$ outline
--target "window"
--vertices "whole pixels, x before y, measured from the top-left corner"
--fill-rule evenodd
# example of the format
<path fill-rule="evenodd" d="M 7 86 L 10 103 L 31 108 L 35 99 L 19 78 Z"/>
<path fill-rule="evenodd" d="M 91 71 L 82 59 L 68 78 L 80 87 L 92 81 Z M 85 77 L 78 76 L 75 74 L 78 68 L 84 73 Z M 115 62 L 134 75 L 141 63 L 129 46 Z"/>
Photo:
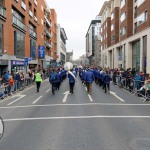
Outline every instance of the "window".
<path fill-rule="evenodd" d="M 114 24 L 112 24 L 111 27 L 111 31 L 115 30 L 114 29 Z"/>
<path fill-rule="evenodd" d="M 0 26 L 0 54 L 4 53 L 3 52 L 3 49 L 2 51 L 3 47 L 3 27 L 1 23 Z"/>
<path fill-rule="evenodd" d="M 134 18 L 138 17 L 137 16 L 137 7 L 135 7 L 134 14 Z"/>
<path fill-rule="evenodd" d="M 123 8 L 124 4 L 125 6 L 126 0 L 121 0 L 121 4 L 120 7 Z"/>
<path fill-rule="evenodd" d="M 29 1 L 29 9 L 31 12 L 32 8 L 32 5 Z"/>
<path fill-rule="evenodd" d="M 103 32 L 103 28 L 101 26 L 101 34 Z"/>
<path fill-rule="evenodd" d="M 139 70 L 140 72 L 140 41 L 137 41 L 133 43 L 132 46 L 132 68 L 136 68 L 138 72 Z"/>
<path fill-rule="evenodd" d="M 120 21 L 123 22 L 126 18 L 126 12 L 124 12 L 121 16 Z"/>
<path fill-rule="evenodd" d="M 143 60 L 142 65 L 142 69 L 146 75 L 147 69 L 146 71 L 147 65 L 147 36 L 144 36 L 143 39 L 143 58 L 142 62 Z"/>
<path fill-rule="evenodd" d="M 137 0 L 137 5 L 138 7 L 146 0 Z"/>
<path fill-rule="evenodd" d="M 137 31 L 137 21 L 134 25 L 134 33 L 138 32 Z"/>
<path fill-rule="evenodd" d="M 137 26 L 138 26 L 145 22 L 146 20 L 147 22 L 147 14 L 148 12 L 146 10 L 145 12 L 141 14 L 141 15 L 137 17 Z"/>
<path fill-rule="evenodd" d="M 22 22 L 23 22 L 23 18 L 21 14 L 14 9 L 12 9 L 12 12 L 15 17 Z"/>
<path fill-rule="evenodd" d="M 20 32 L 16 32 L 15 30 L 14 35 L 14 52 L 16 56 L 16 57 L 23 58 L 24 58 L 24 37 Z"/>
<path fill-rule="evenodd" d="M 34 16 L 37 16 L 37 12 L 35 8 L 34 11 Z"/>
<path fill-rule="evenodd" d="M 107 26 L 107 21 L 106 23 L 106 28 Z"/>
<path fill-rule="evenodd" d="M 114 13 L 112 13 L 111 16 L 111 20 L 115 19 L 114 18 Z"/>
<path fill-rule="evenodd" d="M 126 25 L 125 27 L 120 29 L 120 33 L 121 35 L 125 35 L 126 33 Z"/>
<path fill-rule="evenodd" d="M 30 41 L 30 56 L 34 59 L 36 59 L 36 41 L 32 39 Z"/>
<path fill-rule="evenodd" d="M 35 38 L 36 40 L 37 36 L 36 31 L 36 27 L 29 22 L 29 33 L 30 37 Z"/>
<path fill-rule="evenodd" d="M 115 35 L 112 35 L 111 37 L 111 41 L 114 41 L 115 39 Z"/>
<path fill-rule="evenodd" d="M 106 39 L 107 37 L 107 32 L 106 34 Z"/>

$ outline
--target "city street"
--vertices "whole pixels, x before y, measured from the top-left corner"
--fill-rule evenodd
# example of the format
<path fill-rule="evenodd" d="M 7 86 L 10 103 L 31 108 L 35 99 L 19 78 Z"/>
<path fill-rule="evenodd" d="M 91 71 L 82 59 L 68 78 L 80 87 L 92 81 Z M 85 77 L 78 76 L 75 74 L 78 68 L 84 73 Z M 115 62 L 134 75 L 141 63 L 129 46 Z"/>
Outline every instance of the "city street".
<path fill-rule="evenodd" d="M 43 82 L 39 93 L 36 93 L 36 89 L 35 86 L 29 88 L 15 95 L 8 99 L 1 101 L 0 108 L 0 114 L 4 121 L 5 127 L 4 135 L 0 142 L 0 149 L 3 150 L 71 150 L 143 150 L 149 150 L 150 144 L 150 132 L 149 128 L 150 118 L 150 103 L 141 101 L 137 96 L 133 96 L 128 92 L 113 85 L 111 87 L 111 94 L 105 94 L 101 88 L 94 83 L 93 86 L 93 93 L 90 98 L 85 89 L 78 78 L 75 88 L 74 94 L 68 94 L 68 82 L 66 79 L 62 84 L 60 91 L 56 91 L 55 95 L 51 95 L 50 85 L 47 79 Z M 117 96 L 115 98 L 114 92 Z"/>

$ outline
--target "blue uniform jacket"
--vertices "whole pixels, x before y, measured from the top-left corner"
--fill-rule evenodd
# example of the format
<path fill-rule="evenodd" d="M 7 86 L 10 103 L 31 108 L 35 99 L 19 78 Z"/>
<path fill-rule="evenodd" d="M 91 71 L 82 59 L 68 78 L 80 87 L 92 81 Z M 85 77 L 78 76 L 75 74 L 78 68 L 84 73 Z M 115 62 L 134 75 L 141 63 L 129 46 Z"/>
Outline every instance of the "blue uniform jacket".
<path fill-rule="evenodd" d="M 89 72 L 88 70 L 85 74 L 85 81 L 88 83 L 92 83 L 94 80 L 94 73 L 93 72 L 89 70 Z"/>
<path fill-rule="evenodd" d="M 106 74 L 105 73 L 104 80 L 105 85 L 106 84 L 110 83 L 111 79 L 110 75 Z M 106 78 L 106 76 L 107 76 L 107 77 Z"/>
<path fill-rule="evenodd" d="M 75 81 L 74 77 L 70 74 L 68 73 L 69 82 L 72 83 L 76 82 Z M 74 76 L 76 77 L 75 73 Z"/>
<path fill-rule="evenodd" d="M 62 80 L 62 78 L 60 74 L 58 72 L 56 75 L 56 80 L 57 82 L 61 82 Z"/>

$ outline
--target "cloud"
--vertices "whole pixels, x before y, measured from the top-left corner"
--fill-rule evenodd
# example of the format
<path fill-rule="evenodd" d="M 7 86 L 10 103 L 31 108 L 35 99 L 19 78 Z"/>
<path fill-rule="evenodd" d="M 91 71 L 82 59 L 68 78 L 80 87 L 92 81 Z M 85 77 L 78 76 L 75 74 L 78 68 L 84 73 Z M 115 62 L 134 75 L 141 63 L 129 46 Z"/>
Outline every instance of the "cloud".
<path fill-rule="evenodd" d="M 58 20 L 57 22 L 64 28 L 68 38 L 67 45 L 68 52 L 69 51 L 74 50 L 74 55 L 76 58 L 80 56 L 85 53 L 85 36 L 90 24 L 91 20 L 94 19 L 99 12 L 103 4 L 104 0 L 47 0 L 48 3 L 50 8 L 54 8 L 56 11 Z"/>

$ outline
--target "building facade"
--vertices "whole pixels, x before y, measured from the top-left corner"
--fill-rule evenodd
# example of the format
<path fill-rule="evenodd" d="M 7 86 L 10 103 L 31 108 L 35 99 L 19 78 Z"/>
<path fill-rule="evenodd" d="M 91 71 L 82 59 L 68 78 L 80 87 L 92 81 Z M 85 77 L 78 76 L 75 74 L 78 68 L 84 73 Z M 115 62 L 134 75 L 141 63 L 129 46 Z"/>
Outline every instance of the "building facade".
<path fill-rule="evenodd" d="M 52 25 L 51 27 L 52 22 L 50 9 L 47 4 L 45 0 L 14 0 L 12 1 L 0 0 L 0 75 L 1 77 L 2 72 L 9 70 L 10 72 L 14 71 L 15 72 L 19 70 L 23 70 L 25 72 L 29 69 L 41 68 L 44 67 L 43 64 L 47 56 L 48 57 L 47 61 L 51 61 L 49 57 L 53 57 L 52 53 L 51 55 L 51 39 L 52 37 L 51 32 Z M 38 50 L 42 47 L 46 56 L 46 57 L 40 57 L 40 56 L 44 56 L 44 54 L 39 56 L 39 54 Z M 27 57 L 30 58 L 28 63 L 25 63 L 23 59 Z M 57 50 L 52 50 L 55 51 Z"/>
<path fill-rule="evenodd" d="M 41 21 L 42 24 L 44 24 L 44 33 L 43 31 L 41 36 L 44 38 L 45 50 L 45 57 L 46 58 L 42 59 L 42 64 L 41 64 L 43 68 L 48 68 L 50 65 L 51 60 L 53 60 L 53 57 L 51 55 L 52 44 L 51 41 L 52 37 L 52 33 L 51 29 L 52 31 L 52 26 L 51 13 L 50 9 L 46 1 L 45 2 L 46 5 L 43 9 L 41 5 L 41 7 L 44 11 L 44 17 Z"/>
<path fill-rule="evenodd" d="M 95 36 L 95 63 L 96 67 L 101 66 L 101 44 L 100 46 L 101 41 L 101 37 L 102 36 L 99 35 Z"/>
<path fill-rule="evenodd" d="M 100 35 L 101 21 L 101 17 L 99 16 L 97 16 L 95 20 L 92 20 L 88 29 L 86 36 L 85 35 L 86 41 L 86 56 L 88 57 L 89 61 L 90 64 L 94 64 L 95 62 L 95 36 Z"/>
<path fill-rule="evenodd" d="M 51 34 L 52 34 L 51 43 L 52 48 L 51 49 L 51 56 L 53 59 L 51 62 L 52 67 L 53 66 L 56 66 L 57 64 L 56 59 L 57 61 L 57 15 L 55 10 L 53 9 L 49 10 L 51 11 L 51 19 L 52 23 Z"/>
<path fill-rule="evenodd" d="M 62 29 L 58 23 L 57 26 L 57 65 L 60 66 L 60 65 L 64 65 L 64 64 L 66 61 L 66 50 L 67 52 L 66 43 L 67 37 L 65 31 L 63 27 Z"/>
<path fill-rule="evenodd" d="M 73 51 L 71 52 L 67 52 L 66 55 L 66 62 L 72 62 L 73 60 Z"/>
<path fill-rule="evenodd" d="M 104 23 L 110 16 L 104 17 L 105 12 L 110 13 L 109 11 L 108 6 L 111 10 L 111 23 L 108 25 L 112 27 L 112 30 L 110 34 L 111 40 L 111 45 L 109 45 L 109 42 L 106 42 L 108 46 L 104 47 L 103 44 L 103 39 L 101 43 L 102 49 L 102 61 L 103 67 L 118 68 L 134 68 L 138 71 L 144 71 L 144 72 L 149 74 L 150 73 L 150 69 L 147 64 L 150 62 L 150 53 L 148 50 L 149 46 L 150 48 L 150 43 L 148 42 L 150 39 L 150 2 L 149 0 L 111 0 L 109 1 L 104 3 L 104 4 L 100 12 L 100 15 L 102 15 L 102 25 L 103 27 Z M 119 16 L 118 18 L 117 12 L 118 12 Z M 119 35 L 118 32 L 118 28 L 119 30 Z M 115 12 L 116 10 L 116 14 L 115 16 Z M 118 20 L 119 17 L 119 22 Z"/>

